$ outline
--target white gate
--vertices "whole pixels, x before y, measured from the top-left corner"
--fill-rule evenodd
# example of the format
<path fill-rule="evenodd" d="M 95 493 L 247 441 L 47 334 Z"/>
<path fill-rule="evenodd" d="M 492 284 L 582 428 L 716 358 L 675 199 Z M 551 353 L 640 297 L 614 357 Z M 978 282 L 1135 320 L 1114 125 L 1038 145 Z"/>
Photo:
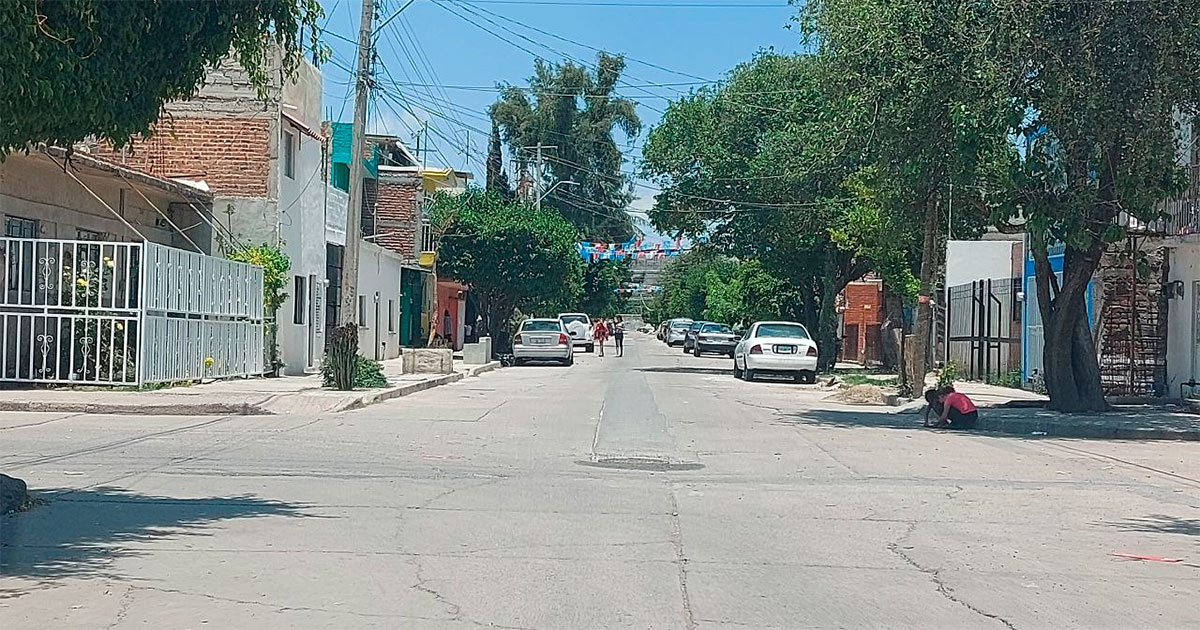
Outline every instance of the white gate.
<path fill-rule="evenodd" d="M 0 298 L 0 381 L 108 385 L 137 385 L 169 381 L 262 374 L 262 273 L 261 268 L 148 243 L 5 238 L 0 240 L 5 283 Z"/>

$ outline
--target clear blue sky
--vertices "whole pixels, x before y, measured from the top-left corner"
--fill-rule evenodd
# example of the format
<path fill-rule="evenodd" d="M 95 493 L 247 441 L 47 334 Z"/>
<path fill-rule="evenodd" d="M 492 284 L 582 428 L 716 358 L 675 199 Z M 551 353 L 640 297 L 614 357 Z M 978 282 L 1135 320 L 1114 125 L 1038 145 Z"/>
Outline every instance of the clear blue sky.
<path fill-rule="evenodd" d="M 496 96 L 494 89 L 458 89 L 449 86 L 489 88 L 497 83 L 526 84 L 536 54 L 550 61 L 564 61 L 571 57 L 591 62 L 596 52 L 545 33 L 666 68 L 674 73 L 629 60 L 624 80 L 630 86 L 657 85 L 646 88 L 620 86 L 619 93 L 638 102 L 645 130 L 626 151 L 634 158 L 646 133 L 661 117 L 669 98 L 676 98 L 692 86 L 656 87 L 660 84 L 722 79 L 724 73 L 762 49 L 791 53 L 799 49 L 797 32 L 786 28 L 797 11 L 783 0 L 417 0 L 382 30 L 378 46 L 381 67 L 377 74 L 383 82 L 434 84 L 446 87 L 384 86 L 388 95 L 375 99 L 370 130 L 398 135 L 411 145 L 414 130 L 427 120 L 431 130 L 430 165 L 450 161 L 455 168 L 466 168 L 482 179 L 487 130 L 486 109 Z M 362 0 L 322 0 L 328 21 L 324 40 L 334 51 L 336 58 L 324 67 L 326 108 L 331 118 L 346 121 L 352 118 L 353 102 L 347 69 L 353 65 L 354 45 L 339 38 L 356 39 Z M 381 0 L 383 18 L 392 15 L 407 0 Z M 654 192 L 639 187 L 640 207 Z M 465 151 L 469 126 L 470 156 Z M 635 165 L 627 163 L 624 169 L 631 172 Z"/>

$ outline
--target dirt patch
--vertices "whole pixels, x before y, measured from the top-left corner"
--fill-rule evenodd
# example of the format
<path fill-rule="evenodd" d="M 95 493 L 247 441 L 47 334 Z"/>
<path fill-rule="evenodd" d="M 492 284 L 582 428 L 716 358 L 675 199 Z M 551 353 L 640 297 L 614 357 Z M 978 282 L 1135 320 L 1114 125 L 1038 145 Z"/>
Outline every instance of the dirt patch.
<path fill-rule="evenodd" d="M 851 386 L 836 392 L 824 399 L 828 401 L 858 405 L 891 405 L 895 395 L 890 394 L 880 387 L 875 385 L 860 384 Z"/>

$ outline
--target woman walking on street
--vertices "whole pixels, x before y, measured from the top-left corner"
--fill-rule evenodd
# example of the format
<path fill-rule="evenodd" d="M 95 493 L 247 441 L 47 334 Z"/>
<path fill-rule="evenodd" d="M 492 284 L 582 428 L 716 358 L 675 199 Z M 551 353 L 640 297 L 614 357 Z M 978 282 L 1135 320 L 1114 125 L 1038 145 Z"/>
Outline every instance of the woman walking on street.
<path fill-rule="evenodd" d="M 603 357 L 604 355 L 604 344 L 608 336 L 608 329 L 603 320 L 597 320 L 594 326 L 593 333 L 594 340 L 599 349 L 598 356 Z"/>
<path fill-rule="evenodd" d="M 610 326 L 610 330 L 614 340 L 615 348 L 617 357 L 623 357 L 623 344 L 625 332 L 623 319 L 618 315 L 616 319 Z"/>

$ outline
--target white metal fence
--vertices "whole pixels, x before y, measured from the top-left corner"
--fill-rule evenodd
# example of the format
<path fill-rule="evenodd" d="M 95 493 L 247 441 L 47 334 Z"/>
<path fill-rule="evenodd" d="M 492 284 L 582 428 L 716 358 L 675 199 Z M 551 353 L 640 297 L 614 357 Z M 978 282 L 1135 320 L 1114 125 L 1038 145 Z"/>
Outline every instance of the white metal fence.
<path fill-rule="evenodd" d="M 148 243 L 5 238 L 0 239 L 0 254 L 3 258 L 4 288 L 0 302 L 0 381 L 108 385 L 138 385 L 169 381 L 262 374 L 262 272 L 261 268 Z"/>

